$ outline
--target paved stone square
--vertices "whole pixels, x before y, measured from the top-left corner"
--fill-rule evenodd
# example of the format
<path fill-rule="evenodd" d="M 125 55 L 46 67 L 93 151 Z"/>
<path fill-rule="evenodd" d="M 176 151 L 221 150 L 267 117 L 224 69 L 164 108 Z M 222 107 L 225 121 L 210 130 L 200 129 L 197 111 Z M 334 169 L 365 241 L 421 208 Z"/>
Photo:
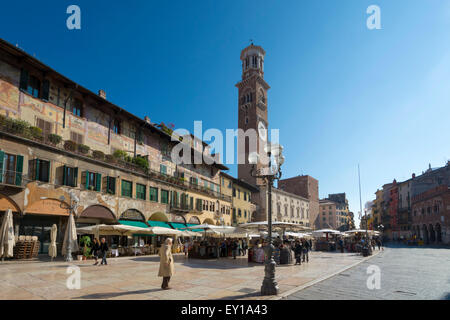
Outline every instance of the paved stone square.
<path fill-rule="evenodd" d="M 418 300 L 450 300 L 450 248 L 409 247 L 397 245 L 393 245 L 377 256 L 333 277 L 302 290 L 290 294 L 287 298 L 291 300 Z M 369 276 L 367 272 L 369 266 L 378 266 L 380 271 L 380 289 L 371 289 L 367 288 L 367 280 Z"/>
<path fill-rule="evenodd" d="M 272 299 L 276 297 L 261 297 L 259 293 L 264 274 L 264 264 L 248 263 L 246 257 L 228 258 L 217 260 L 204 260 L 188 259 L 183 255 L 175 255 L 175 275 L 170 282 L 172 289 L 165 291 L 160 289 L 162 279 L 157 277 L 159 266 L 159 256 L 139 257 L 128 257 L 109 259 L 107 266 L 93 266 L 93 261 L 77 262 L 72 263 L 81 269 L 81 290 L 69 290 L 65 284 L 70 274 L 66 273 L 68 266 L 67 262 L 9 261 L 0 264 L 0 299 L 50 299 L 65 300 L 69 299 L 85 300 L 108 299 L 156 300 L 161 299 L 177 300 L 192 299 Z M 311 252 L 310 262 L 297 266 L 277 266 L 276 275 L 281 293 L 289 293 L 297 288 L 331 276 L 365 260 L 362 256 L 352 253 L 339 253 Z"/>

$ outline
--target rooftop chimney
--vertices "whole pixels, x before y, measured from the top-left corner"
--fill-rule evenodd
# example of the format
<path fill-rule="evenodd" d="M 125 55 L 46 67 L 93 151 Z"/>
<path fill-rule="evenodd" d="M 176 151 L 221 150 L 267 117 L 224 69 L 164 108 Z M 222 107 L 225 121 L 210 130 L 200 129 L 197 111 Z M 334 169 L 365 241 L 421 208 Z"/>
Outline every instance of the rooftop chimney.
<path fill-rule="evenodd" d="M 147 116 L 144 117 L 145 122 L 148 122 L 146 123 L 151 124 L 151 121 L 149 117 Z"/>
<path fill-rule="evenodd" d="M 103 90 L 99 90 L 98 94 L 101 98 L 106 99 L 106 92 Z"/>

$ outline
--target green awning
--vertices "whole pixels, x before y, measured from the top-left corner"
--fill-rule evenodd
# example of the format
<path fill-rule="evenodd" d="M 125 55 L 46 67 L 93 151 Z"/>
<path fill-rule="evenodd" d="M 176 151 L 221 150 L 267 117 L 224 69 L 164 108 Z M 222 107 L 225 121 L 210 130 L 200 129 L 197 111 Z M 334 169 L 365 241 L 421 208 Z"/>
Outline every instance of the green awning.
<path fill-rule="evenodd" d="M 148 226 L 145 222 L 139 221 L 120 220 L 118 222 L 123 225 L 133 226 L 135 227 L 148 228 Z M 132 236 L 137 237 L 151 237 L 156 235 L 144 234 L 135 234 Z"/>
<path fill-rule="evenodd" d="M 148 226 L 145 222 L 139 221 L 120 220 L 119 220 L 118 222 L 123 225 L 126 225 L 135 227 L 148 228 Z"/>
<path fill-rule="evenodd" d="M 187 230 L 195 232 L 204 232 L 204 230 L 202 229 L 187 229 Z M 195 226 L 197 225 L 195 224 L 186 224 L 188 227 Z"/>
<path fill-rule="evenodd" d="M 173 229 L 168 222 L 156 221 L 150 221 L 150 220 L 146 222 L 152 227 L 162 227 L 166 228 Z"/>
<path fill-rule="evenodd" d="M 182 223 L 170 222 L 170 223 L 174 229 L 181 230 L 181 231 L 185 231 L 187 226 L 186 225 Z"/>

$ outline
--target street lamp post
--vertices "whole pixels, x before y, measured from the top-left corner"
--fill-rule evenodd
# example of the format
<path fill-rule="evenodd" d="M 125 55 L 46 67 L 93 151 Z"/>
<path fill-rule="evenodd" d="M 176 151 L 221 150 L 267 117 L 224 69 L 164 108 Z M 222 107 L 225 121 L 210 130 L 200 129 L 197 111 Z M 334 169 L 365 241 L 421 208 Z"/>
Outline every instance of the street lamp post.
<path fill-rule="evenodd" d="M 267 186 L 268 200 L 268 230 L 269 244 L 266 248 L 267 258 L 265 262 L 265 275 L 261 289 L 261 295 L 265 296 L 270 295 L 278 295 L 279 289 L 275 279 L 275 273 L 276 263 L 273 256 L 274 248 L 272 237 L 272 190 L 273 182 L 281 178 L 281 166 L 284 162 L 284 158 L 282 154 L 283 147 L 277 144 L 272 144 L 268 143 L 264 149 L 267 154 L 269 160 L 268 167 L 268 172 L 256 172 L 255 167 L 259 160 L 259 155 L 255 152 L 249 155 L 249 163 L 253 165 L 251 172 L 252 177 L 264 178 Z M 274 161 L 275 165 L 273 169 L 272 164 L 271 157 L 274 156 Z"/>

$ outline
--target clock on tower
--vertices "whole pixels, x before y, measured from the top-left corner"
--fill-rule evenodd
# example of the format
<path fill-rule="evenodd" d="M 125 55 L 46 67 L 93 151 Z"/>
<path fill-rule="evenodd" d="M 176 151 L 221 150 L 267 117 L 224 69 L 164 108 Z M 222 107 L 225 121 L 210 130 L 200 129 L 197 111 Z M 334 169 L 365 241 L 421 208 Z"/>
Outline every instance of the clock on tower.
<path fill-rule="evenodd" d="M 241 58 L 242 64 L 242 79 L 236 86 L 238 89 L 238 128 L 245 132 L 251 129 L 255 131 L 258 138 L 256 145 L 251 144 L 249 139 L 245 139 L 245 145 L 238 144 L 238 157 L 245 159 L 245 163 L 238 165 L 238 178 L 254 185 L 261 185 L 262 183 L 259 178 L 252 177 L 250 173 L 252 166 L 248 162 L 248 157 L 251 152 L 257 152 L 261 154 L 264 152 L 264 146 L 268 139 L 267 91 L 271 88 L 264 80 L 264 62 L 265 52 L 263 48 L 252 44 L 241 51 Z M 257 164 L 257 169 L 261 168 L 261 164 Z"/>

